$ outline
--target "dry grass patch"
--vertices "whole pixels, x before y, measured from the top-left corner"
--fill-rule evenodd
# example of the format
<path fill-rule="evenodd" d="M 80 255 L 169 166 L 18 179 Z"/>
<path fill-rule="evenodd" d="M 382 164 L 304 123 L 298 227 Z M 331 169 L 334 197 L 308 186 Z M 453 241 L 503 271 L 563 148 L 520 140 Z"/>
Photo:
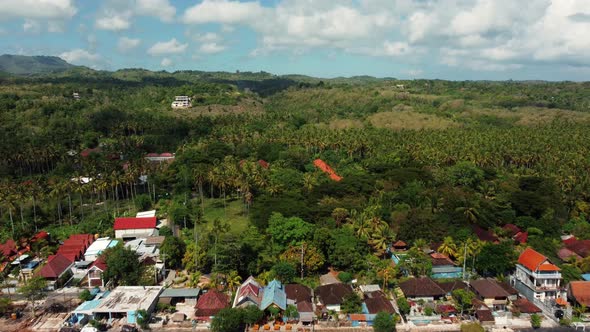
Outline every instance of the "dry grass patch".
<path fill-rule="evenodd" d="M 590 123 L 590 113 L 559 109 L 553 109 L 533 107 L 524 107 L 511 110 L 503 109 L 473 109 L 461 113 L 461 116 L 466 117 L 491 116 L 503 119 L 508 119 L 514 122 L 515 125 L 530 126 L 532 125 L 545 124 L 558 120 L 565 120 L 575 122 Z"/>
<path fill-rule="evenodd" d="M 412 130 L 429 129 L 443 129 L 460 126 L 461 125 L 451 120 L 440 117 L 435 115 L 420 113 L 413 111 L 405 111 L 397 112 L 394 111 L 390 112 L 384 112 L 375 114 L 368 117 L 368 119 L 372 125 L 378 128 L 386 128 L 396 130 L 408 129 Z"/>
<path fill-rule="evenodd" d="M 363 123 L 359 120 L 353 119 L 336 119 L 329 122 L 328 127 L 331 129 L 349 129 L 353 128 L 357 129 L 362 128 L 364 127 Z"/>

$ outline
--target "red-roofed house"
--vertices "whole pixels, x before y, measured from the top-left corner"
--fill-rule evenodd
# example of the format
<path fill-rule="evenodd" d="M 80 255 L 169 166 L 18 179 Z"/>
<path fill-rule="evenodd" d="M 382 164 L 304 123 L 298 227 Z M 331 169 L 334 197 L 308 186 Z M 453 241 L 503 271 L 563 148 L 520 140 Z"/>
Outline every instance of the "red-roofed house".
<path fill-rule="evenodd" d="M 571 281 L 568 287 L 567 297 L 574 303 L 581 305 L 590 306 L 590 281 Z"/>
<path fill-rule="evenodd" d="M 583 258 L 590 256 L 590 240 L 576 240 L 574 237 L 574 240 L 569 240 L 566 244 L 566 248 L 574 252 Z"/>
<path fill-rule="evenodd" d="M 513 238 L 518 244 L 522 244 L 527 242 L 528 238 L 528 232 L 518 232 Z"/>
<path fill-rule="evenodd" d="M 316 159 L 313 163 L 314 165 L 325 173 L 329 175 L 331 179 L 338 182 L 342 180 L 342 177 L 338 176 L 332 168 L 322 160 L 320 159 Z"/>
<path fill-rule="evenodd" d="M 520 256 L 517 263 L 515 276 L 516 282 L 515 287 L 528 298 L 532 300 L 532 298 L 538 299 L 542 301 L 546 299 L 556 299 L 561 295 L 560 290 L 562 278 L 559 267 L 551 263 L 545 256 L 528 247 Z"/>
<path fill-rule="evenodd" d="M 47 262 L 41 269 L 37 274 L 49 281 L 49 285 L 50 289 L 55 287 L 53 286 L 61 280 L 65 282 L 67 277 L 68 273 L 70 273 L 73 262 L 63 255 L 59 253 L 48 257 Z"/>
<path fill-rule="evenodd" d="M 200 320 L 208 320 L 212 317 L 216 315 L 219 311 L 229 306 L 229 299 L 227 295 L 223 293 L 214 290 L 210 290 L 199 298 L 197 303 L 196 308 L 195 316 Z"/>
<path fill-rule="evenodd" d="M 145 238 L 153 236 L 158 236 L 158 231 L 156 227 L 157 222 L 156 217 L 150 217 L 142 218 L 131 217 L 127 218 L 116 218 L 114 223 L 115 237 L 125 240 L 128 240 L 140 238 Z"/>
<path fill-rule="evenodd" d="M 91 266 L 88 270 L 87 278 L 88 280 L 88 288 L 97 286 L 104 287 L 103 274 L 107 267 L 106 263 L 101 255 L 97 260 L 93 262 Z"/>

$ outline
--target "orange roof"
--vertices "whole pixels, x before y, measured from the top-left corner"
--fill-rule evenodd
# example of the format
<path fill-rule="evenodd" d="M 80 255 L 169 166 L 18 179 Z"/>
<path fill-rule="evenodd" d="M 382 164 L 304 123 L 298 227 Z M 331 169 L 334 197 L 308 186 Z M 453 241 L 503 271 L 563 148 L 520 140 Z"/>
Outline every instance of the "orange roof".
<path fill-rule="evenodd" d="M 550 263 L 546 257 L 531 248 L 527 248 L 520 256 L 518 260 L 518 263 L 524 266 L 531 271 L 559 271 L 560 269 L 556 266 Z"/>
<path fill-rule="evenodd" d="M 586 281 L 570 281 L 570 291 L 572 296 L 579 304 L 583 304 L 587 306 L 590 305 L 590 282 Z"/>
<path fill-rule="evenodd" d="M 328 174 L 331 179 L 338 182 L 342 180 L 342 179 L 343 178 L 336 174 L 334 170 L 327 164 L 321 159 L 317 159 L 313 161 L 314 165 L 325 173 Z"/>
<path fill-rule="evenodd" d="M 562 306 L 566 306 L 567 305 L 567 301 L 563 298 L 557 298 L 556 301 L 557 304 Z"/>

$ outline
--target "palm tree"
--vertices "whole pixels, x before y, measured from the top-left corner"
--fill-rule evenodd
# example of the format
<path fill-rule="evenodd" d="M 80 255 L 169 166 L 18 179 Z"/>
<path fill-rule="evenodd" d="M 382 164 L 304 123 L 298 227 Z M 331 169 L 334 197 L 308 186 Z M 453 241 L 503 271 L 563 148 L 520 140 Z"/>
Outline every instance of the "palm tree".
<path fill-rule="evenodd" d="M 229 289 L 233 292 L 241 283 L 242 279 L 239 275 L 237 271 L 233 270 L 226 276 L 227 285 Z"/>
<path fill-rule="evenodd" d="M 439 246 L 438 251 L 443 254 L 453 258 L 456 258 L 457 254 L 457 246 L 454 242 L 453 238 L 450 236 L 448 236 L 444 238 L 443 243 Z"/>
<path fill-rule="evenodd" d="M 349 211 L 343 208 L 335 208 L 332 212 L 331 216 L 335 221 L 337 226 L 340 226 L 342 222 L 346 220 L 349 216 Z"/>
<path fill-rule="evenodd" d="M 229 230 L 229 224 L 225 223 L 218 219 L 215 219 L 212 224 L 210 230 L 214 237 L 214 267 L 217 267 L 217 247 L 219 236 Z"/>

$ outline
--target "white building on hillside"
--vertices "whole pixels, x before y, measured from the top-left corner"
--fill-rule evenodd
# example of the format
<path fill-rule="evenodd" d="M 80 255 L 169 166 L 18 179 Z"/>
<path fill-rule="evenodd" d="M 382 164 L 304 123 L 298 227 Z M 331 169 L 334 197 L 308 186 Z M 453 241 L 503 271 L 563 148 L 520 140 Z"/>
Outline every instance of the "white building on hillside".
<path fill-rule="evenodd" d="M 84 260 L 88 262 L 93 262 L 101 255 L 103 251 L 109 248 L 116 246 L 118 242 L 117 240 L 111 240 L 108 236 L 103 238 L 99 238 L 96 240 L 89 246 L 84 255 Z"/>
<path fill-rule="evenodd" d="M 186 96 L 176 96 L 174 101 L 171 106 L 173 107 L 171 108 L 188 108 L 192 106 L 190 97 Z"/>
<path fill-rule="evenodd" d="M 528 247 L 520 256 L 516 268 L 516 272 L 513 278 L 514 285 L 516 289 L 530 300 L 550 301 L 564 296 L 561 285 L 562 279 L 560 268 L 553 264 L 543 255 Z"/>

